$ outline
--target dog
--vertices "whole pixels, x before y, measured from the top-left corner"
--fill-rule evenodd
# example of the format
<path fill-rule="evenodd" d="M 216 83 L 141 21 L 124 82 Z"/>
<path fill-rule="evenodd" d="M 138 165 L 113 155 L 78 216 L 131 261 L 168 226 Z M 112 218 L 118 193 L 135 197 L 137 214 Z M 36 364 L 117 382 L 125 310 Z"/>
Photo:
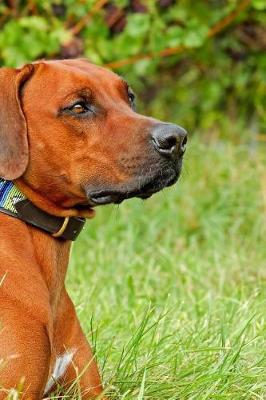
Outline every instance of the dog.
<path fill-rule="evenodd" d="M 126 82 L 112 71 L 94 65 L 83 59 L 76 60 L 42 61 L 26 65 L 20 69 L 0 68 L 0 75 L 0 265 L 0 360 L 0 399 L 6 398 L 8 391 L 18 388 L 23 399 L 40 399 L 48 395 L 57 383 L 68 388 L 80 373 L 79 385 L 83 399 L 104 398 L 102 383 L 93 353 L 79 324 L 73 305 L 64 284 L 72 240 L 76 239 L 86 220 L 94 216 L 96 206 L 119 202 L 134 197 L 145 199 L 164 188 L 175 183 L 180 175 L 187 139 L 186 131 L 179 126 L 138 114 L 135 109 L 135 96 Z"/>

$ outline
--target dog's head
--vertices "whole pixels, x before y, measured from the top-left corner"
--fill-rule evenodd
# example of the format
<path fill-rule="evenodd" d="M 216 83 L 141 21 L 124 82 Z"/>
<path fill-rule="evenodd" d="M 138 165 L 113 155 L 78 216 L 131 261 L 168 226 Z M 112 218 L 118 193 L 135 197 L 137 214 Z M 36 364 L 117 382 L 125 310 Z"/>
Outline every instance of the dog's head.
<path fill-rule="evenodd" d="M 80 213 L 100 204 L 117 203 L 132 197 L 146 198 L 177 181 L 181 171 L 182 161 L 187 139 L 185 130 L 177 125 L 166 123 L 138 114 L 135 110 L 134 95 L 127 83 L 113 72 L 89 63 L 85 60 L 41 61 L 28 65 L 19 70 L 2 68 L 0 74 L 0 176 L 16 182 L 31 200 L 52 213 Z"/>

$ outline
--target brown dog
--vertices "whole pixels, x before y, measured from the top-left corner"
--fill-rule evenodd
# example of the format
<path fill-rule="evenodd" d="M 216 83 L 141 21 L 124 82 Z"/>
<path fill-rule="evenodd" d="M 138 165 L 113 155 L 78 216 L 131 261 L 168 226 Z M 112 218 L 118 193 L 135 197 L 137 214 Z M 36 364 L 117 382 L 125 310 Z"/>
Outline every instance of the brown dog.
<path fill-rule="evenodd" d="M 134 96 L 125 81 L 110 71 L 93 65 L 84 60 L 40 62 L 16 69 L 0 68 L 0 176 L 5 185 L 11 184 L 27 198 L 14 215 L 3 207 L 0 213 L 0 277 L 1 281 L 0 334 L 0 399 L 5 398 L 8 390 L 23 384 L 23 399 L 40 399 L 53 388 L 55 380 L 68 387 L 80 372 L 80 385 L 83 399 L 93 398 L 103 392 L 98 371 L 92 352 L 81 329 L 72 303 L 66 291 L 64 281 L 69 258 L 70 242 L 64 234 L 69 229 L 73 240 L 78 230 L 68 226 L 82 223 L 81 217 L 92 217 L 94 213 L 93 207 L 101 204 L 116 203 L 131 197 L 146 198 L 165 187 L 174 183 L 179 177 L 186 140 L 186 133 L 182 128 L 137 114 L 134 110 Z"/>

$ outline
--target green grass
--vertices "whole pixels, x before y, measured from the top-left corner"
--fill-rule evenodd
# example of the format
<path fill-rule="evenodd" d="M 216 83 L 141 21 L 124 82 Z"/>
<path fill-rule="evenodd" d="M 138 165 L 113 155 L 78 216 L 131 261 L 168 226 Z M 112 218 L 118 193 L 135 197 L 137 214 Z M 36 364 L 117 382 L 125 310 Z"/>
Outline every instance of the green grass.
<path fill-rule="evenodd" d="M 75 303 L 83 328 L 94 347 L 110 399 L 172 399 L 266 399 L 266 393 L 266 224 L 266 208 L 265 155 L 251 153 L 247 147 L 225 143 L 203 144 L 194 138 L 189 147 L 181 180 L 175 187 L 166 190 L 147 201 L 131 200 L 118 207 L 112 206 L 99 209 L 95 219 L 87 223 L 86 230 L 75 245 L 68 275 L 68 289 Z"/>

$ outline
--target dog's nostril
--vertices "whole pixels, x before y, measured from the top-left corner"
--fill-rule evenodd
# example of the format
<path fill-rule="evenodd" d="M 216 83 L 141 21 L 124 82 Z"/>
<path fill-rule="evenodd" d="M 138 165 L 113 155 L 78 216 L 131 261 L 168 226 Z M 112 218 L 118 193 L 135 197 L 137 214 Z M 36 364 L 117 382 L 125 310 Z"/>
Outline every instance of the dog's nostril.
<path fill-rule="evenodd" d="M 185 152 L 186 148 L 187 140 L 187 136 L 186 136 L 182 138 L 181 141 L 181 151 L 184 152 Z"/>
<path fill-rule="evenodd" d="M 177 138 L 174 136 L 169 136 L 167 139 L 167 147 L 169 150 L 173 150 L 176 147 L 177 143 Z"/>
<path fill-rule="evenodd" d="M 170 151 L 176 147 L 177 141 L 176 137 L 175 136 L 159 135 L 155 137 L 153 137 L 153 141 L 156 146 L 159 150 L 168 151 Z"/>

